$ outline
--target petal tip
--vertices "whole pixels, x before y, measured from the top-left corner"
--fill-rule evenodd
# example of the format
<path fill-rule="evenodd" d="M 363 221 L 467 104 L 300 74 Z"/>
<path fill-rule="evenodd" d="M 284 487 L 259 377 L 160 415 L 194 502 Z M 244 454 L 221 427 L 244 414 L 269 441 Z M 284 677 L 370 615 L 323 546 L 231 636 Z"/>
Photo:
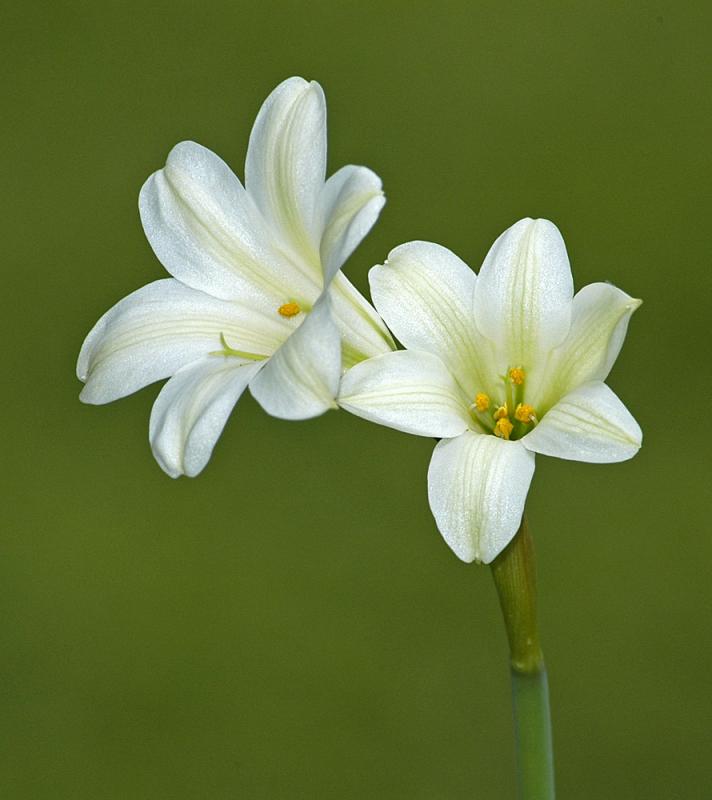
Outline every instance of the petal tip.
<path fill-rule="evenodd" d="M 79 393 L 79 401 L 88 405 L 102 405 L 110 402 L 112 398 L 106 399 L 95 387 L 91 381 L 87 381 L 86 383 Z"/>
<path fill-rule="evenodd" d="M 280 82 L 275 88 L 273 92 L 281 88 L 285 88 L 292 85 L 304 87 L 310 85 L 310 83 L 314 83 L 314 81 L 310 81 L 299 75 L 295 75 L 287 78 Z"/>
<path fill-rule="evenodd" d="M 187 473 L 181 469 L 173 465 L 166 460 L 159 451 L 158 447 L 151 441 L 151 449 L 155 460 L 163 472 L 169 477 L 174 480 L 176 480 Z"/>

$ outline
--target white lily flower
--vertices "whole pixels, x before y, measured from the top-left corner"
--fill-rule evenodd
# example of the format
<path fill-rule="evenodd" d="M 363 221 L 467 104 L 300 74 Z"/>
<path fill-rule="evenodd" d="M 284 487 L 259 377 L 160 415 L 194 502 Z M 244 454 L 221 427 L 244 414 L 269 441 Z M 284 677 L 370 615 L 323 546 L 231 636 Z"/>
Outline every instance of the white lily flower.
<path fill-rule="evenodd" d="M 573 281 L 564 242 L 556 226 L 546 220 L 523 219 L 504 232 L 491 247 L 478 276 L 447 248 L 427 242 L 410 242 L 392 250 L 385 264 L 374 267 L 369 274 L 373 301 L 385 322 L 407 349 L 382 355 L 354 366 L 342 379 L 339 404 L 354 414 L 409 433 L 439 438 L 428 471 L 429 500 L 438 528 L 452 550 L 461 560 L 489 563 L 504 549 L 519 527 L 534 468 L 534 453 L 596 463 L 623 461 L 633 456 L 641 446 L 642 431 L 620 400 L 604 383 L 624 341 L 630 315 L 642 303 L 607 283 L 593 283 L 573 296 Z"/>
<path fill-rule="evenodd" d="M 264 102 L 251 132 L 245 167 L 245 187 L 220 157 L 194 142 L 180 142 L 170 153 L 165 167 L 152 175 L 140 190 L 139 209 L 147 239 L 171 278 L 155 281 L 124 298 L 98 321 L 83 343 L 77 366 L 78 377 L 86 383 L 80 397 L 86 403 L 101 404 L 123 397 L 150 383 L 170 377 L 155 401 L 150 422 L 150 442 L 157 461 L 170 476 L 195 475 L 203 469 L 232 409 L 246 386 L 268 413 L 286 419 L 305 419 L 334 407 L 342 368 L 393 349 L 392 338 L 375 311 L 339 271 L 343 264 L 372 226 L 385 202 L 379 177 L 363 166 L 344 166 L 326 181 L 326 105 L 320 84 L 293 77 L 280 84 Z"/>

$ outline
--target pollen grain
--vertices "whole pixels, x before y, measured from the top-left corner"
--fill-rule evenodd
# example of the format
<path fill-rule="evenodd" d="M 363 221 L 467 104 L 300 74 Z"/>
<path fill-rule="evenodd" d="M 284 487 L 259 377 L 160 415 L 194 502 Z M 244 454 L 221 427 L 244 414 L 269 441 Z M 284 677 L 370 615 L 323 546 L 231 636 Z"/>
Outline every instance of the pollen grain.
<path fill-rule="evenodd" d="M 499 437 L 508 441 L 514 426 L 507 417 L 502 417 L 497 422 L 494 429 L 494 434 Z"/>
<path fill-rule="evenodd" d="M 515 419 L 524 423 L 529 423 L 536 420 L 536 411 L 532 405 L 524 403 L 519 403 L 516 408 L 514 414 Z"/>
<path fill-rule="evenodd" d="M 504 404 L 496 409 L 493 415 L 495 421 L 498 421 L 504 418 L 508 417 L 509 413 L 507 403 Z"/>
<path fill-rule="evenodd" d="M 521 367 L 517 367 L 509 369 L 509 377 L 512 383 L 518 386 L 523 384 L 525 377 L 524 369 Z"/>
<path fill-rule="evenodd" d="M 278 308 L 278 313 L 282 316 L 286 318 L 290 318 L 297 315 L 301 312 L 301 308 L 298 302 L 290 301 L 285 303 Z"/>
<path fill-rule="evenodd" d="M 490 406 L 490 399 L 488 395 L 484 393 L 480 392 L 475 397 L 474 404 L 477 410 L 481 412 L 487 411 Z"/>

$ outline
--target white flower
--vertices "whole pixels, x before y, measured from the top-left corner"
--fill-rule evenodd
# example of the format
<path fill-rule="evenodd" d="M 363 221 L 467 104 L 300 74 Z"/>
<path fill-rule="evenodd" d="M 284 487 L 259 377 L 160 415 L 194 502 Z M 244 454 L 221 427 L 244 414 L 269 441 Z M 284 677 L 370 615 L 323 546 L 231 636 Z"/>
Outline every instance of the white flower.
<path fill-rule="evenodd" d="M 120 301 L 97 322 L 82 346 L 76 373 L 86 384 L 80 396 L 85 403 L 102 404 L 123 397 L 152 382 L 172 376 L 158 395 L 150 419 L 150 442 L 157 461 L 170 476 L 195 475 L 203 469 L 231 411 L 246 386 L 269 414 L 288 419 L 308 419 L 334 407 L 342 368 L 393 348 L 391 336 L 373 309 L 338 270 L 372 226 L 384 203 L 380 179 L 365 167 L 345 166 L 325 181 L 326 155 L 326 106 L 321 86 L 294 76 L 280 84 L 264 102 L 251 132 L 245 167 L 245 187 L 220 157 L 194 142 L 182 142 L 172 149 L 165 167 L 152 175 L 141 189 L 139 207 L 145 233 L 158 258 L 173 277 L 151 283 Z"/>
<path fill-rule="evenodd" d="M 434 243 L 410 242 L 392 250 L 386 264 L 374 267 L 369 274 L 375 307 L 407 350 L 381 355 L 355 366 L 343 377 L 339 404 L 357 415 L 409 433 L 439 438 L 428 472 L 429 502 L 440 532 L 459 559 L 490 563 L 517 532 L 534 468 L 534 453 L 598 463 L 626 460 L 638 452 L 642 439 L 641 429 L 616 395 L 603 383 L 621 349 L 630 316 L 641 303 L 606 282 L 587 285 L 573 297 L 573 283 L 565 246 L 557 227 L 545 220 L 523 219 L 504 232 L 491 247 L 478 276 L 452 252 Z"/>

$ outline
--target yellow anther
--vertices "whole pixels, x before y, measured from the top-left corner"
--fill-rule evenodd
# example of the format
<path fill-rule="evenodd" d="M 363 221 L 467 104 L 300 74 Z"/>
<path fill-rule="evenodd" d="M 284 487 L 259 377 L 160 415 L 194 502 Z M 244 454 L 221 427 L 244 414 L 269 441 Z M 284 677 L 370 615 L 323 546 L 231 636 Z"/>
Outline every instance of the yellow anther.
<path fill-rule="evenodd" d="M 509 369 L 509 377 L 512 383 L 516 385 L 522 385 L 524 382 L 525 374 L 523 368 L 519 367 Z"/>
<path fill-rule="evenodd" d="M 282 316 L 288 318 L 292 317 L 300 313 L 301 309 L 300 305 L 297 302 L 291 301 L 281 305 L 278 309 L 278 313 Z"/>
<path fill-rule="evenodd" d="M 488 395 L 480 392 L 475 396 L 474 404 L 477 410 L 481 412 L 487 411 L 490 405 L 490 399 Z"/>
<path fill-rule="evenodd" d="M 513 429 L 513 425 L 507 417 L 503 417 L 497 421 L 494 430 L 494 434 L 499 437 L 508 440 Z"/>
<path fill-rule="evenodd" d="M 529 423 L 536 420 L 536 412 L 532 405 L 524 403 L 518 404 L 514 413 L 515 419 L 524 423 Z"/>
<path fill-rule="evenodd" d="M 494 418 L 496 422 L 504 418 L 508 417 L 508 408 L 506 402 L 504 405 L 497 408 L 494 413 Z"/>

